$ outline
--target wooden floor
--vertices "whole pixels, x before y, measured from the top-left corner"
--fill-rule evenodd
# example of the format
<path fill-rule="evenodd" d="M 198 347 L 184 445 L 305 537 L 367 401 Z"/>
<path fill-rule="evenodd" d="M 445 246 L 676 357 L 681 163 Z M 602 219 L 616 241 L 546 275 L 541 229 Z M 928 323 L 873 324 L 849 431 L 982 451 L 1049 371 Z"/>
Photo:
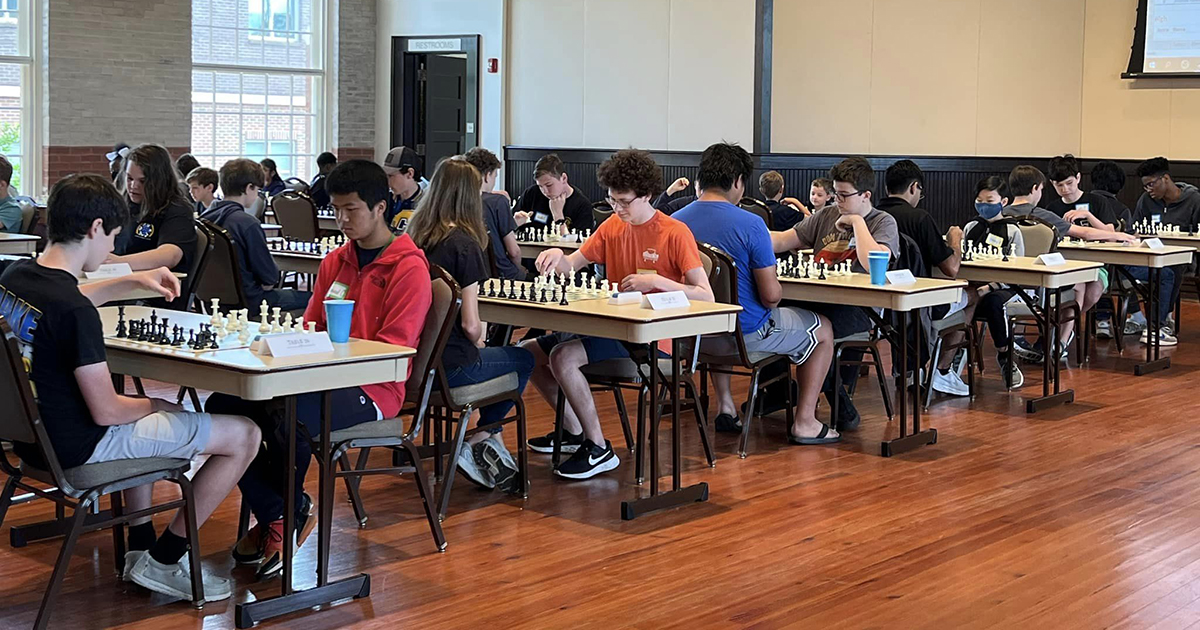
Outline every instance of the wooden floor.
<path fill-rule="evenodd" d="M 708 481 L 710 502 L 630 522 L 619 520 L 619 503 L 637 493 L 628 461 L 615 473 L 577 484 L 554 481 L 543 456 L 533 456 L 532 493 L 525 503 L 458 483 L 445 529 L 448 551 L 436 553 L 410 479 L 367 479 L 362 493 L 372 515 L 365 529 L 356 528 L 341 485 L 335 510 L 333 574 L 372 573 L 372 597 L 265 624 L 272 628 L 795 628 L 1200 628 L 1200 402 L 1193 393 L 1200 361 L 1200 309 L 1189 303 L 1173 369 L 1143 378 L 1130 375 L 1140 347 L 1133 338 L 1124 358 L 1104 341 L 1088 367 L 1065 370 L 1064 384 L 1077 390 L 1077 403 L 1033 417 L 1025 416 L 1020 396 L 1003 393 L 995 369 L 989 370 L 978 400 L 936 402 L 930 418 L 941 434 L 938 444 L 891 460 L 878 457 L 878 439 L 896 428 L 886 423 L 873 380 L 860 383 L 863 428 L 837 447 L 785 446 L 781 420 L 769 420 L 755 428 L 750 458 L 738 460 L 734 438 L 720 435 L 716 469 L 706 468 L 693 430 L 686 431 L 686 482 Z M 95 532 L 80 542 L 52 628 L 232 628 L 232 601 L 208 605 L 201 612 L 113 579 L 111 535 Z M 59 547 L 53 541 L 10 550 L 5 535 L 0 547 L 0 629 L 30 627 Z M 207 570 L 229 574 L 238 503 L 236 493 L 201 530 Z M 234 602 L 275 592 L 277 582 L 254 584 L 252 572 L 237 568 Z M 14 507 L 6 525 L 37 521 L 51 513 L 45 503 Z M 298 557 L 298 583 L 313 583 L 315 536 Z M 530 394 L 531 435 L 549 430 L 550 411 Z M 609 435 L 621 436 L 610 398 L 601 408 Z M 1025 393 L 1040 392 L 1040 373 L 1029 368 Z"/>

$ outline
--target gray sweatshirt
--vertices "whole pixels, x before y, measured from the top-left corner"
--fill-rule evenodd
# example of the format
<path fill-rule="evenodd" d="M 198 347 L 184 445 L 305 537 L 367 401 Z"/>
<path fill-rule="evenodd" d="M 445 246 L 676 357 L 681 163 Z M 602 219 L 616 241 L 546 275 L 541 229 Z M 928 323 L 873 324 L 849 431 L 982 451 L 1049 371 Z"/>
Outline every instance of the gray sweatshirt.
<path fill-rule="evenodd" d="M 1160 200 L 1155 200 L 1147 193 L 1143 193 L 1137 202 L 1134 214 L 1134 223 L 1145 220 L 1153 222 L 1157 218 L 1160 223 L 1180 226 L 1184 229 L 1193 229 L 1200 220 L 1200 191 L 1195 186 L 1185 183 L 1176 183 L 1183 194 L 1173 203 L 1167 204 Z"/>

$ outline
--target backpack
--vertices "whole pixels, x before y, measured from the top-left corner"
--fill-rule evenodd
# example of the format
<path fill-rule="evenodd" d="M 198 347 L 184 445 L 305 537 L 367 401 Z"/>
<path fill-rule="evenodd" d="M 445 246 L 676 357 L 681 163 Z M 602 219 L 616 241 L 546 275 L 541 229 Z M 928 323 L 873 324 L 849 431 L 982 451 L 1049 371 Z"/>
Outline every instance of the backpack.
<path fill-rule="evenodd" d="M 1003 240 L 999 247 L 1003 250 L 1011 247 L 1010 226 L 1018 229 L 1019 220 L 1012 218 L 1002 218 L 992 223 L 980 217 L 964 236 L 964 242 L 980 245 L 988 245 L 987 241 L 989 236 L 995 236 Z"/>

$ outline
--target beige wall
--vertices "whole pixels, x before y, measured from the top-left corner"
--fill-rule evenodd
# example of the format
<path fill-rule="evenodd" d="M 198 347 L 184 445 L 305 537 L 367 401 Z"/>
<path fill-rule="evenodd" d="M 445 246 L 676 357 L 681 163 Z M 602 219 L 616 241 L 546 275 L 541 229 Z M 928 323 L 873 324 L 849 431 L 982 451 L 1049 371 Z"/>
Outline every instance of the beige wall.
<path fill-rule="evenodd" d="M 928 155 L 1042 156 L 1071 152 L 1090 157 L 1139 158 L 1160 154 L 1177 159 L 1200 159 L 1200 80 L 1191 84 L 1122 81 L 1132 35 L 1137 0 L 776 0 L 772 148 L 775 152 Z"/>
<path fill-rule="evenodd" d="M 699 150 L 721 138 L 751 146 L 752 132 L 754 40 L 754 0 L 509 0 L 508 142 L 513 145 L 602 148 L 636 147 L 655 150 Z"/>

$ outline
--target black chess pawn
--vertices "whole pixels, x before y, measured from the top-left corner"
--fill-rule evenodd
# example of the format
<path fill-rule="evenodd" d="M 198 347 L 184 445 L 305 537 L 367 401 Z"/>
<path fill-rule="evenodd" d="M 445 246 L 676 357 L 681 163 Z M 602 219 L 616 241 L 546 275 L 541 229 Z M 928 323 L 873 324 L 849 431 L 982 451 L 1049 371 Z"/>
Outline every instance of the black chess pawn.
<path fill-rule="evenodd" d="M 565 287 L 561 292 L 561 299 L 559 302 L 559 306 L 568 306 L 569 304 Z"/>
<path fill-rule="evenodd" d="M 488 290 L 487 297 L 496 297 L 496 289 L 495 285 L 497 281 L 495 280 L 488 280 Z"/>
<path fill-rule="evenodd" d="M 822 261 L 819 265 L 819 275 L 818 280 L 826 280 L 826 263 Z"/>
<path fill-rule="evenodd" d="M 544 287 L 540 290 L 540 297 L 539 302 L 545 304 L 543 303 L 547 303 L 546 290 Z"/>
<path fill-rule="evenodd" d="M 216 334 L 210 332 L 210 340 L 209 349 L 215 350 L 219 349 L 218 338 Z"/>
<path fill-rule="evenodd" d="M 520 288 L 520 300 L 522 300 L 523 301 L 527 299 L 526 294 L 526 288 L 524 284 L 522 284 Z"/>

